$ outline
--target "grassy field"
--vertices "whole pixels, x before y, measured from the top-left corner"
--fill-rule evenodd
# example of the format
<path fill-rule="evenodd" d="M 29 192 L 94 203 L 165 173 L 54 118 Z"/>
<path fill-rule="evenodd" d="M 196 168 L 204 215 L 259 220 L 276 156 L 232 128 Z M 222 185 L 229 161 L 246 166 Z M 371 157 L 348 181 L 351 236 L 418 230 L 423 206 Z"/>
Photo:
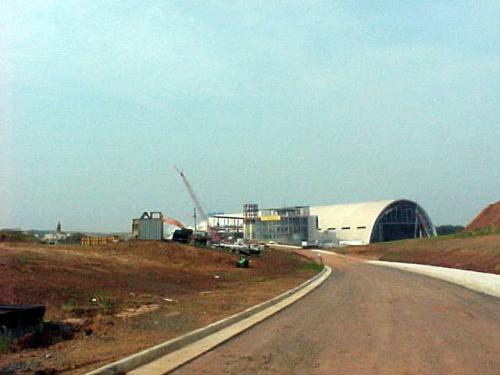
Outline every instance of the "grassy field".
<path fill-rule="evenodd" d="M 0 356 L 0 373 L 17 372 L 29 372 L 54 369 L 59 372 L 82 373 L 124 356 L 182 334 L 266 300 L 301 283 L 318 272 L 318 268 L 296 254 L 275 250 L 265 252 L 262 256 L 252 258 L 248 270 L 235 267 L 238 257 L 230 253 L 172 243 L 132 241 L 97 247 L 84 247 L 76 245 L 42 245 L 31 243 L 0 243 L 0 303 L 44 303 L 47 308 L 46 318 L 56 322 L 74 321 L 83 322 L 85 329 L 77 333 L 72 340 L 58 342 L 48 347 L 20 350 Z"/>
<path fill-rule="evenodd" d="M 365 246 L 355 246 L 337 249 L 339 253 L 379 260 L 423 264 L 455 268 L 500 274 L 500 231 L 487 229 L 476 231 L 459 233 L 455 235 L 434 237 L 426 239 L 409 240 L 385 243 L 373 244 Z"/>

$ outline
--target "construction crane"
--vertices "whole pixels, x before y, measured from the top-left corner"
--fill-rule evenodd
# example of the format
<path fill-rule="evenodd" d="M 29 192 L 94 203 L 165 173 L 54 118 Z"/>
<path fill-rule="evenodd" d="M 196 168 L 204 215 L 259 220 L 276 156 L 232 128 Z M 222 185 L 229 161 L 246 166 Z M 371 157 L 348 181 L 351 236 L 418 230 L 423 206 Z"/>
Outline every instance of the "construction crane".
<path fill-rule="evenodd" d="M 200 214 L 203 220 L 205 220 L 207 225 L 207 232 L 210 232 L 209 222 L 208 217 L 206 213 L 193 190 L 193 189 L 190 183 L 187 179 L 182 170 L 181 170 L 175 166 L 174 165 L 174 169 L 179 173 L 184 184 L 191 198 L 194 203 L 196 208 Z"/>

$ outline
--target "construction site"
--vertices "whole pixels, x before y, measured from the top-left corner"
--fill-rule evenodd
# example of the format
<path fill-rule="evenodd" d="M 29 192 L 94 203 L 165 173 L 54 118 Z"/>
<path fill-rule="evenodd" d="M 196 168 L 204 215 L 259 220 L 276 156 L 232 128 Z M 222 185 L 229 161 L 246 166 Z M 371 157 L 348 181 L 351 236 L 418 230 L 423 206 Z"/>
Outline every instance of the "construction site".
<path fill-rule="evenodd" d="M 0 354 L 0 374 L 63 373 L 80 374 L 213 323 L 294 288 L 323 270 L 323 258 L 309 249 L 348 255 L 352 259 L 416 263 L 500 274 L 500 261 L 498 224 L 499 202 L 487 207 L 469 225 L 465 231 L 452 236 L 436 237 L 436 230 L 428 214 L 417 202 L 402 199 L 320 206 L 293 206 L 262 208 L 256 203 L 243 203 L 241 212 L 228 214 L 219 211 L 208 213 L 184 172 L 176 168 L 192 205 L 193 225 L 188 225 L 160 211 L 144 211 L 132 220 L 128 237 L 84 235 L 79 242 L 72 245 L 61 242 L 66 236 L 58 223 L 54 241 L 4 241 L 0 243 L 0 264 L 6 269 L 0 275 Z"/>
<path fill-rule="evenodd" d="M 500 236 L 498 230 L 499 202 L 487 207 L 469 225 L 465 231 L 452 236 L 436 237 L 435 227 L 425 210 L 414 201 L 403 199 L 325 206 L 302 206 L 262 208 L 256 203 L 243 203 L 241 213 L 227 214 L 220 212 L 208 214 L 184 173 L 176 169 L 193 204 L 193 225 L 188 225 L 159 211 L 146 211 L 131 220 L 130 234 L 126 240 L 117 236 L 83 236 L 78 244 L 3 239 L 0 243 L 0 264 L 4 270 L 0 275 L 0 373 L 11 374 L 85 373 L 111 362 L 205 326 L 293 289 L 323 270 L 323 258 L 311 249 L 348 255 L 350 259 L 408 262 L 500 274 Z M 58 222 L 57 232 L 62 239 L 63 233 Z"/>
<path fill-rule="evenodd" d="M 184 172 L 178 168 L 174 167 L 179 175 L 194 206 L 193 211 L 194 226 L 188 226 L 161 212 L 145 212 L 138 218 L 132 220 L 132 238 L 140 240 L 159 240 L 170 239 L 174 241 L 217 247 L 241 248 L 241 246 L 253 247 L 270 243 L 295 246 L 327 248 L 351 245 L 366 245 L 372 243 L 418 238 L 426 238 L 436 236 L 436 230 L 429 216 L 419 204 L 407 199 L 400 199 L 321 206 L 303 206 L 262 208 L 256 203 L 243 203 L 241 212 L 229 214 L 217 213 L 208 215 L 205 209 Z M 167 237 L 164 231 L 164 224 L 173 229 Z"/>

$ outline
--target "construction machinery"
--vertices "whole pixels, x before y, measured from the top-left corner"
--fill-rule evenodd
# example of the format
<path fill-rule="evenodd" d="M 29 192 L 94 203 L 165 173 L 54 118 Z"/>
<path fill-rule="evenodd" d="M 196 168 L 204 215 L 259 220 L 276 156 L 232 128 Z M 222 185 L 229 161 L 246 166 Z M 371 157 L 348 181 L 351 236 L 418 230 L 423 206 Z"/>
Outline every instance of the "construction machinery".
<path fill-rule="evenodd" d="M 178 168 L 174 166 L 174 169 L 179 173 L 184 184 L 190 196 L 198 211 L 201 215 L 202 219 L 207 221 L 207 225 L 208 223 L 208 217 L 205 212 L 192 187 L 190 183 L 184 174 L 184 172 Z"/>
<path fill-rule="evenodd" d="M 212 230 L 210 226 L 209 218 L 200 202 L 195 193 L 189 181 L 182 170 L 181 170 L 174 165 L 174 169 L 179 173 L 184 184 L 187 190 L 189 195 L 193 202 L 202 219 L 206 222 L 207 230 L 208 240 L 214 240 L 215 235 Z M 195 230 L 196 233 L 196 227 Z"/>
<path fill-rule="evenodd" d="M 182 229 L 183 228 L 186 226 L 179 221 L 173 218 L 169 217 L 165 215 L 162 215 L 161 220 L 165 223 L 171 225 L 176 226 Z"/>

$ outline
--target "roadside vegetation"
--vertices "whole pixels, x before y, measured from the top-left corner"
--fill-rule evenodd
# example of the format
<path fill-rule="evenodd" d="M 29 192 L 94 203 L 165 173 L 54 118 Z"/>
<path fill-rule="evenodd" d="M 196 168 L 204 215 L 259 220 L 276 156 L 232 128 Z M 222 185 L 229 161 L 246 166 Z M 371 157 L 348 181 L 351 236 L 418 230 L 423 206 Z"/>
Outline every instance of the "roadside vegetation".
<path fill-rule="evenodd" d="M 322 264 L 314 262 L 309 262 L 304 265 L 303 268 L 307 270 L 311 270 L 317 272 L 321 272 L 324 268 L 324 264 Z"/>
<path fill-rule="evenodd" d="M 447 225 L 442 225 L 440 226 L 436 226 L 436 231 L 438 236 L 448 235 L 455 234 L 465 229 L 464 228 L 463 226 Z"/>

